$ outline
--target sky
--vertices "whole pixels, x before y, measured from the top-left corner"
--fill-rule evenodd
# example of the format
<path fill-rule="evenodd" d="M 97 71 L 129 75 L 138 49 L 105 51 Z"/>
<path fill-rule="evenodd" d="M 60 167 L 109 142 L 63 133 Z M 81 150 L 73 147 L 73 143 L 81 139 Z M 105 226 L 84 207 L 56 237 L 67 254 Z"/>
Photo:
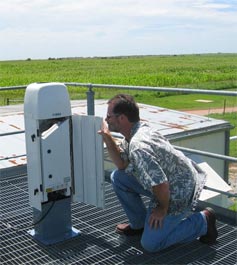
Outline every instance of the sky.
<path fill-rule="evenodd" d="M 0 2 L 0 61 L 7 60 L 42 59 L 72 57 L 118 56 L 137 55 L 163 55 L 209 53 L 237 53 L 237 0 L 228 1 L 224 0 L 8 0 Z"/>

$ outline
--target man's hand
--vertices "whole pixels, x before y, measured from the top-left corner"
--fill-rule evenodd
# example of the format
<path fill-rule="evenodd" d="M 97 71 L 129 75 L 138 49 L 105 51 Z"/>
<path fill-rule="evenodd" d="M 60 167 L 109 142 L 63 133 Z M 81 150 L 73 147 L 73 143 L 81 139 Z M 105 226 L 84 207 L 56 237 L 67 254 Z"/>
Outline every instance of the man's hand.
<path fill-rule="evenodd" d="M 164 209 L 158 206 L 157 207 L 152 209 L 151 214 L 149 218 L 149 222 L 150 228 L 159 229 L 157 228 L 162 228 L 163 224 L 163 220 L 165 217 L 167 213 L 167 210 Z"/>
<path fill-rule="evenodd" d="M 111 134 L 105 121 L 104 120 L 101 126 L 101 128 L 98 132 L 98 134 L 102 135 L 102 136 L 104 139 L 105 141 L 106 136 L 109 137 L 107 136 L 111 137 Z"/>
<path fill-rule="evenodd" d="M 151 214 L 149 218 L 149 223 L 150 227 L 155 229 L 162 228 L 164 219 L 167 214 L 169 205 L 170 194 L 169 187 L 169 183 L 167 182 L 165 182 L 158 185 L 152 187 L 153 189 L 153 193 L 155 196 L 158 202 L 158 203 L 157 207 L 152 209 Z"/>
<path fill-rule="evenodd" d="M 102 135 L 104 141 L 107 147 L 107 149 L 111 158 L 118 169 L 124 169 L 126 168 L 128 163 L 122 160 L 120 154 L 120 150 L 113 138 L 111 134 L 105 121 L 104 121 L 101 126 L 101 128 L 98 132 L 98 134 Z"/>

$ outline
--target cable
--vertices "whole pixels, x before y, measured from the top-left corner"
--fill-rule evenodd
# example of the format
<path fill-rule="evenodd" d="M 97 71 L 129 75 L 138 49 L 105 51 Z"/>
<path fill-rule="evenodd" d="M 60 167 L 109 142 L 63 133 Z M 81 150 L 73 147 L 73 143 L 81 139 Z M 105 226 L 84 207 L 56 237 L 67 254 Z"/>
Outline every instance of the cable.
<path fill-rule="evenodd" d="M 57 202 L 58 196 L 56 196 L 54 200 L 52 202 L 50 206 L 45 213 L 39 220 L 34 223 L 33 223 L 28 227 L 21 229 L 16 226 L 12 226 L 12 225 L 8 223 L 3 223 L 8 227 L 6 228 L 11 228 L 17 231 L 18 232 L 19 232 L 26 229 L 27 230 L 29 230 L 31 227 L 36 225 L 42 222 L 50 212 L 55 204 L 56 200 Z"/>
<path fill-rule="evenodd" d="M 42 222 L 49 213 L 53 207 L 56 201 L 56 199 L 53 201 L 52 202 L 50 206 L 46 212 L 39 220 L 34 223 L 32 223 L 32 226 L 34 226 Z"/>

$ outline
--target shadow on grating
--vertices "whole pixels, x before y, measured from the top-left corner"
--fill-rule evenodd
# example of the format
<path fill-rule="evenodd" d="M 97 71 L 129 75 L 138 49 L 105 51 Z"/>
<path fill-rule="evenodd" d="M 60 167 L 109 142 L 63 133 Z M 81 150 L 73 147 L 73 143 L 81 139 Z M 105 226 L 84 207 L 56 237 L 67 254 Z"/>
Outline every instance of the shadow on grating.
<path fill-rule="evenodd" d="M 126 222 L 126 217 L 109 183 L 106 184 L 106 209 L 102 210 L 92 206 L 81 203 L 74 203 L 72 206 L 72 218 L 73 226 L 81 231 L 81 235 L 67 241 L 46 247 L 34 241 L 27 231 L 31 228 L 32 216 L 32 210 L 28 203 L 27 180 L 27 176 L 22 177 L 0 180 L 0 245 L 0 264 L 41 264 L 101 264 L 105 265 L 118 264 L 232 264 L 236 264 L 237 256 L 237 231 L 235 226 L 229 223 L 218 220 L 218 228 L 219 236 L 217 244 L 210 246 L 202 244 L 197 240 L 189 244 L 185 244 L 173 246 L 156 254 L 151 254 L 144 251 L 141 247 L 139 237 L 126 237 L 115 234 L 114 229 L 117 223 Z"/>

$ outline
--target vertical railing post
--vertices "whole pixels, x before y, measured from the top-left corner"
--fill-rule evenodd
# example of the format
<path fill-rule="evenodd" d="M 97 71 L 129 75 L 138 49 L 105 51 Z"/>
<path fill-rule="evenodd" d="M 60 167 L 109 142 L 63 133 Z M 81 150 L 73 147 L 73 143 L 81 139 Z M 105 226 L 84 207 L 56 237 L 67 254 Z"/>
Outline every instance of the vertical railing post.
<path fill-rule="evenodd" d="M 86 92 L 87 96 L 87 114 L 90 115 L 94 115 L 94 91 L 92 90 L 93 86 L 94 85 L 90 84 L 88 86 L 88 91 Z"/>

